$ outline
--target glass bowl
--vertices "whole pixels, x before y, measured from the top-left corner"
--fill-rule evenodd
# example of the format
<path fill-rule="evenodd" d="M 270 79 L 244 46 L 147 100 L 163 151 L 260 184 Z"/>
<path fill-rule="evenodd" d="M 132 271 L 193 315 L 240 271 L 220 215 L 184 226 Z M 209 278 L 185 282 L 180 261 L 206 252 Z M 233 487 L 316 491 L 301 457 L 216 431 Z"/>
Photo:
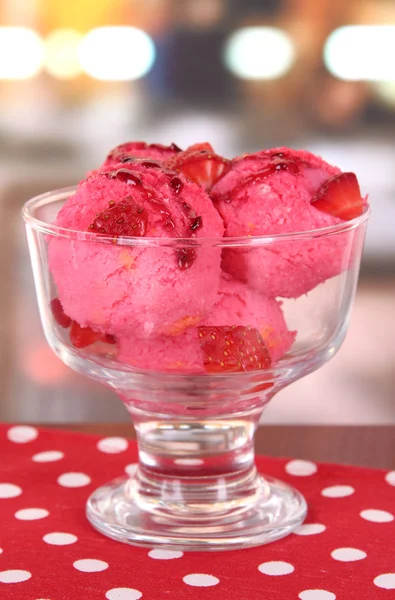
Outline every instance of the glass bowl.
<path fill-rule="evenodd" d="M 342 224 L 313 231 L 260 237 L 179 239 L 130 237 L 112 239 L 96 233 L 69 230 L 53 225 L 57 214 L 75 187 L 50 192 L 30 200 L 23 209 L 42 324 L 50 347 L 69 367 L 113 389 L 130 413 L 137 436 L 139 462 L 126 474 L 96 490 L 87 501 L 86 515 L 93 526 L 107 536 L 129 544 L 192 550 L 223 550 L 256 546 L 286 536 L 304 521 L 308 509 L 304 497 L 293 487 L 257 472 L 254 460 L 254 434 L 265 406 L 279 390 L 323 365 L 335 355 L 345 337 L 357 283 L 368 213 Z M 297 298 L 285 298 L 289 284 Z"/>

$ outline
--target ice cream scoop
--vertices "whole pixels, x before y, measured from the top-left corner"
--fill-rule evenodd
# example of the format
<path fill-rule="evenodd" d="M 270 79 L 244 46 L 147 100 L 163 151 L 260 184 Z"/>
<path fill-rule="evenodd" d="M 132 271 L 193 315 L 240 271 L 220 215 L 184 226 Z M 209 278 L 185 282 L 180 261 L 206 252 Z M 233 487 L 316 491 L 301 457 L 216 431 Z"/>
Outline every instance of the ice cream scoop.
<path fill-rule="evenodd" d="M 220 279 L 220 249 L 211 247 L 195 249 L 171 246 L 175 238 L 217 237 L 223 235 L 223 222 L 207 194 L 197 185 L 188 181 L 183 175 L 164 169 L 158 161 L 148 163 L 118 164 L 113 168 L 96 172 L 80 183 L 75 194 L 70 197 L 57 215 L 56 225 L 80 232 L 74 240 L 54 236 L 49 242 L 49 262 L 64 312 L 81 326 L 116 336 L 130 332 L 139 332 L 140 336 L 154 333 L 158 335 L 174 328 L 182 329 L 202 321 L 211 310 L 216 298 Z M 165 245 L 142 247 L 132 242 L 144 237 L 166 238 Z M 97 243 L 83 241 L 97 236 Z M 125 245 L 125 237 L 131 238 Z"/>
<path fill-rule="evenodd" d="M 306 151 L 277 148 L 243 156 L 233 160 L 231 168 L 215 185 L 211 193 L 214 202 L 224 220 L 226 236 L 233 237 L 287 234 L 312 231 L 332 226 L 362 213 L 364 204 L 355 175 L 341 172 L 318 157 Z M 309 291 L 325 280 L 347 269 L 349 256 L 344 247 L 350 243 L 350 237 L 339 234 L 332 237 L 308 239 L 296 237 L 292 240 L 280 239 L 266 251 L 265 246 L 244 252 L 224 251 L 223 266 L 225 270 L 269 296 L 297 297 Z"/>

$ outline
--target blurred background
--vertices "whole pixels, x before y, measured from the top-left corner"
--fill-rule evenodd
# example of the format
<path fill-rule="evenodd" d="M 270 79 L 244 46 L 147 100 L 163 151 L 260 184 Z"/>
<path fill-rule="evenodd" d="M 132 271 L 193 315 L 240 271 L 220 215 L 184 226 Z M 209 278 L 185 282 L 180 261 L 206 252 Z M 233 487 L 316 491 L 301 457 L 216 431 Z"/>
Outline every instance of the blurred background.
<path fill-rule="evenodd" d="M 0 0 L 0 337 L 0 420 L 37 422 L 129 420 L 124 408 L 111 392 L 71 371 L 52 354 L 41 331 L 23 225 L 19 213 L 24 201 L 37 193 L 78 182 L 86 171 L 98 165 L 112 146 L 129 139 L 185 145 L 208 139 L 219 152 L 229 156 L 277 145 L 307 148 L 343 168 L 357 172 L 364 194 L 369 193 L 372 211 L 359 288 L 348 336 L 339 354 L 327 366 L 284 390 L 266 411 L 266 422 L 299 423 L 395 423 L 395 0 L 193 0 Z"/>

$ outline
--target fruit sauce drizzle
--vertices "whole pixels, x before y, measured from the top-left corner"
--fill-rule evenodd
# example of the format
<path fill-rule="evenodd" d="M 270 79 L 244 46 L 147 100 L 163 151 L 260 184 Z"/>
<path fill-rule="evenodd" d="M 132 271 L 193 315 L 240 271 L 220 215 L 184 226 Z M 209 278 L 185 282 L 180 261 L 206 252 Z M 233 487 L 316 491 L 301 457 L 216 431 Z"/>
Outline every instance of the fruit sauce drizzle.
<path fill-rule="evenodd" d="M 236 184 L 232 189 L 225 193 L 219 195 L 214 199 L 217 201 L 231 202 L 232 198 L 238 195 L 238 193 L 251 184 L 260 183 L 264 181 L 273 174 L 286 171 L 294 175 L 300 174 L 300 166 L 309 166 L 306 161 L 296 156 L 292 156 L 283 152 L 279 152 L 270 154 L 271 162 L 262 169 L 247 176 Z M 247 155 L 242 158 L 242 160 L 256 160 L 256 156 Z"/>
<path fill-rule="evenodd" d="M 131 154 L 133 150 L 146 150 L 151 149 L 160 151 L 165 152 L 173 153 L 173 152 L 177 153 L 183 151 L 175 143 L 171 143 L 171 144 L 167 146 L 162 144 L 156 143 L 149 144 L 145 142 L 139 142 L 129 143 L 127 142 L 116 147 L 108 154 L 107 159 L 112 160 L 121 161 L 127 154 Z"/>
<path fill-rule="evenodd" d="M 142 180 L 137 172 L 125 167 L 107 171 L 103 173 L 108 179 L 116 179 L 125 183 L 131 183 L 139 188 L 146 200 L 150 202 L 152 210 L 160 216 L 171 237 L 195 237 L 197 232 L 202 226 L 202 218 L 195 213 L 191 206 L 180 197 L 184 187 L 183 181 L 172 171 L 166 170 L 159 161 L 125 156 L 122 160 L 123 164 L 137 163 L 148 168 L 160 168 L 167 176 L 174 195 L 189 222 L 188 231 L 179 231 L 176 227 L 173 217 L 167 206 L 161 201 L 153 189 L 143 184 Z M 192 248 L 182 248 L 175 251 L 179 268 L 183 270 L 190 268 L 196 259 L 196 251 Z M 148 217 L 145 210 L 134 204 L 134 213 L 139 213 L 140 217 L 135 235 L 144 236 Z M 126 208 L 126 202 L 133 199 L 129 197 L 123 200 L 124 205 L 110 201 L 110 207 L 108 211 L 114 210 L 120 204 L 122 208 Z M 98 215 L 95 220 L 89 228 L 100 233 L 106 233 L 105 229 L 100 230 L 97 226 Z M 140 223 L 143 217 L 145 221 L 145 227 Z M 124 224 L 118 219 L 115 224 Z M 122 214 L 121 219 L 126 218 Z"/>

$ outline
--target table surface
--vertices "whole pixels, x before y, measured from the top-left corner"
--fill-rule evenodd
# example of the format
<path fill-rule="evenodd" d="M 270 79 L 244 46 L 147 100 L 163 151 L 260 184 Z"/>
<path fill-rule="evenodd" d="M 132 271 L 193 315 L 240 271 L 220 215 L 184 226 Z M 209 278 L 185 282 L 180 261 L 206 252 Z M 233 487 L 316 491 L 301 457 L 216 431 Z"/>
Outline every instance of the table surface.
<path fill-rule="evenodd" d="M 386 469 L 395 469 L 395 426 L 294 426 L 288 425 L 280 426 L 259 426 L 256 436 L 256 453 L 278 457 L 292 457 L 317 461 L 347 464 Z M 135 437 L 132 426 L 128 424 L 91 423 L 77 424 L 64 423 L 60 424 L 42 424 L 43 427 L 57 428 L 107 436 Z"/>

